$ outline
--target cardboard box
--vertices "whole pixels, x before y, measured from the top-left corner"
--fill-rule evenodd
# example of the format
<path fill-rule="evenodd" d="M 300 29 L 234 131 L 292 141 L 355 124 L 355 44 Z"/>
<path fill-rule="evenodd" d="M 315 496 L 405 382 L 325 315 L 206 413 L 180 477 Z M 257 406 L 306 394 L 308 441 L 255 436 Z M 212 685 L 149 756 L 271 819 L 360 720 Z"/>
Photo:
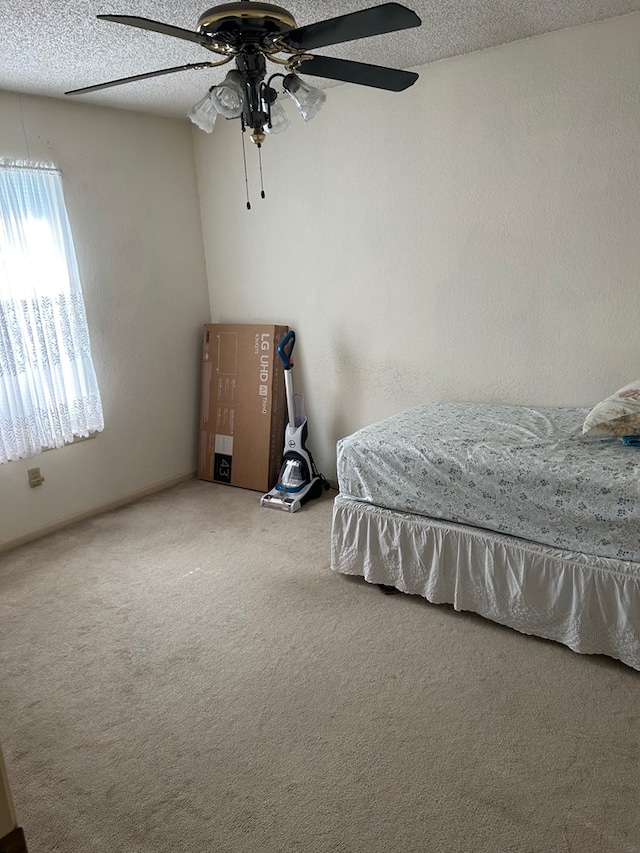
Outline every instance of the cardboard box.
<path fill-rule="evenodd" d="M 277 353 L 277 346 L 288 330 L 287 326 L 273 325 L 224 324 L 205 324 L 203 339 L 198 478 L 266 492 L 271 489 L 277 481 L 281 464 L 287 415 L 283 365 Z"/>

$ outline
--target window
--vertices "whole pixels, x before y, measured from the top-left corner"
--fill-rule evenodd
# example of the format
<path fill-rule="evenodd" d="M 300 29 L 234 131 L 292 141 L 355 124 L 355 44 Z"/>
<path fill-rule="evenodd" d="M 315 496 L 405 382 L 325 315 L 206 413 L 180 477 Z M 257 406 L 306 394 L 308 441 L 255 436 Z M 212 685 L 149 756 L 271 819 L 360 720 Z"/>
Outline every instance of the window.
<path fill-rule="evenodd" d="M 47 164 L 24 164 L 0 160 L 0 463 L 36 455 L 44 449 L 61 446 L 75 439 L 103 429 L 102 406 L 91 356 L 90 342 L 74 247 L 64 200 L 60 172 Z"/>

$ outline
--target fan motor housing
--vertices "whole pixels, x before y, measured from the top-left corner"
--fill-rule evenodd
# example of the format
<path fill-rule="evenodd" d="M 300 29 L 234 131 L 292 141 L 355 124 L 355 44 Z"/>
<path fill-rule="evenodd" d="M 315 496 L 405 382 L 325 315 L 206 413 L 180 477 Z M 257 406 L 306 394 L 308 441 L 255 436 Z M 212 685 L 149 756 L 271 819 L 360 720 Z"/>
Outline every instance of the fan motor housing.
<path fill-rule="evenodd" d="M 236 36 L 239 41 L 255 40 L 265 36 L 275 36 L 297 27 L 294 17 L 284 8 L 270 4 L 240 0 L 240 2 L 228 3 L 214 7 L 204 12 L 198 20 L 197 31 L 210 37 L 225 36 Z"/>

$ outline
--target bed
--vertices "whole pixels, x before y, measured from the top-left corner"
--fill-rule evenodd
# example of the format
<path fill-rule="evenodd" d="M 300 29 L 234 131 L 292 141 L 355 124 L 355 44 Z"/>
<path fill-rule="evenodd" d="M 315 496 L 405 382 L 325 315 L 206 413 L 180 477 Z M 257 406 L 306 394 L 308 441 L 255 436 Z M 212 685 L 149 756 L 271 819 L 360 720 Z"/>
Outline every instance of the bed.
<path fill-rule="evenodd" d="M 625 445 L 607 431 L 582 435 L 590 413 L 586 408 L 509 406 L 456 403 L 433 403 L 419 406 L 366 427 L 338 442 L 338 494 L 334 502 L 331 543 L 331 567 L 334 572 L 362 576 L 370 582 L 476 613 L 521 632 L 555 640 L 580 653 L 609 655 L 640 671 L 640 448 Z"/>

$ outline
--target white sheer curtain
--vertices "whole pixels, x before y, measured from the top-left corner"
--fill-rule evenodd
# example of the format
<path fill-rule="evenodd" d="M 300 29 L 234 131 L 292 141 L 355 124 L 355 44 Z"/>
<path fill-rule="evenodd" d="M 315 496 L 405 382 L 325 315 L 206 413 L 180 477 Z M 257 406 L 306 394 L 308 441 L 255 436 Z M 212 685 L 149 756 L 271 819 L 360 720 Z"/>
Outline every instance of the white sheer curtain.
<path fill-rule="evenodd" d="M 74 247 L 64 200 L 60 173 L 49 164 L 27 164 L 2 160 L 0 164 L 0 463 L 36 455 L 44 448 L 59 447 L 79 436 L 104 429 L 102 406 L 91 356 L 89 336 Z"/>

